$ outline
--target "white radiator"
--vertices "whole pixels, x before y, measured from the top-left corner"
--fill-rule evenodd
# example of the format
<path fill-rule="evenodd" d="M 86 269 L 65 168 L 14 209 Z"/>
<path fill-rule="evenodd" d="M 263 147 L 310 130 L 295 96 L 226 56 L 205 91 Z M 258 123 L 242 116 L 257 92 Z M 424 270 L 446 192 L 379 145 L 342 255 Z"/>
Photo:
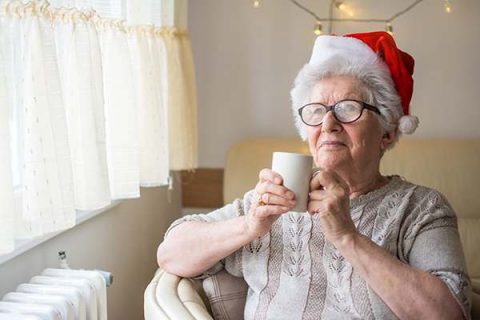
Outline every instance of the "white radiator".
<path fill-rule="evenodd" d="M 30 279 L 29 283 L 20 284 L 14 292 L 7 293 L 0 302 L 0 320 L 6 319 L 13 320 L 17 319 L 50 320 L 107 320 L 107 288 L 112 280 L 111 273 L 95 270 L 80 270 L 68 269 L 67 261 L 62 261 L 63 269 L 47 268 L 41 274 Z"/>

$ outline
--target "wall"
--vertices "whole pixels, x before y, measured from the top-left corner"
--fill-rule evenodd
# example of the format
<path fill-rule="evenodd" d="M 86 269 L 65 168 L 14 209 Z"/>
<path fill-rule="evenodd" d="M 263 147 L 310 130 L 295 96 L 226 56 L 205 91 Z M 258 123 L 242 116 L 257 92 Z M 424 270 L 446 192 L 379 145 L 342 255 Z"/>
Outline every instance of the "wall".
<path fill-rule="evenodd" d="M 314 20 L 287 1 L 263 1 L 260 9 L 253 9 L 251 1 L 243 0 L 229 1 L 204 0 L 189 2 L 188 21 L 196 68 L 199 105 L 199 167 L 223 167 L 226 152 L 231 144 L 248 137 L 269 136 L 296 136 L 291 116 L 289 93 L 293 80 L 301 66 L 308 61 L 314 39 L 313 30 Z M 416 60 L 415 89 L 410 111 L 421 119 L 420 126 L 414 136 L 421 137 L 480 137 L 480 107 L 477 93 L 480 80 L 480 64 L 478 56 L 480 49 L 480 26 L 480 0 L 453 1 L 453 11 L 447 15 L 443 8 L 444 0 L 425 0 L 414 9 L 393 22 L 395 37 L 399 47 L 413 55 Z M 358 18 L 387 18 L 413 2 L 389 0 L 350 0 Z M 338 34 L 363 31 L 384 30 L 385 25 L 380 23 L 336 23 L 333 31 Z M 329 1 L 305 0 L 300 1 L 323 17 L 327 17 Z"/>
<path fill-rule="evenodd" d="M 58 267 L 57 252 L 61 250 L 66 250 L 68 261 L 71 268 L 100 269 L 107 270 L 113 273 L 114 277 L 113 285 L 108 288 L 108 311 L 109 319 L 120 320 L 138 320 L 143 319 L 143 292 L 151 279 L 156 269 L 156 248 L 162 240 L 164 232 L 170 223 L 180 215 L 180 192 L 176 187 L 171 194 L 171 203 L 168 202 L 166 188 L 161 188 L 142 188 L 140 199 L 126 200 L 112 209 L 69 230 L 12 260 L 0 265 L 0 297 L 12 290 L 20 283 L 27 282 L 29 278 L 40 273 L 45 267 Z"/>

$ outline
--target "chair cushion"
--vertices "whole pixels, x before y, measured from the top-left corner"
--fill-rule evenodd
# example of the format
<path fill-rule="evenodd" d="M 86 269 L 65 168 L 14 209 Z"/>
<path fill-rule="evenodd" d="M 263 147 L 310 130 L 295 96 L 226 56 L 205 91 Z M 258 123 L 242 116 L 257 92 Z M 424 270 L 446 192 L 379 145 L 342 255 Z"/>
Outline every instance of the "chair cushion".
<path fill-rule="evenodd" d="M 208 298 L 214 319 L 229 320 L 242 320 L 244 317 L 244 309 L 248 287 L 243 278 L 236 277 L 231 275 L 224 270 L 223 270 L 203 280 L 203 288 Z"/>
<path fill-rule="evenodd" d="M 467 265 L 467 270 L 471 278 L 480 278 L 480 256 L 478 253 L 479 250 L 478 247 L 480 243 L 480 218 L 464 218 L 458 217 L 458 227 L 463 247 Z"/>
<path fill-rule="evenodd" d="M 472 290 L 473 288 L 472 297 L 472 308 L 471 315 L 473 320 L 476 319 L 480 319 L 480 278 L 472 278 Z"/>

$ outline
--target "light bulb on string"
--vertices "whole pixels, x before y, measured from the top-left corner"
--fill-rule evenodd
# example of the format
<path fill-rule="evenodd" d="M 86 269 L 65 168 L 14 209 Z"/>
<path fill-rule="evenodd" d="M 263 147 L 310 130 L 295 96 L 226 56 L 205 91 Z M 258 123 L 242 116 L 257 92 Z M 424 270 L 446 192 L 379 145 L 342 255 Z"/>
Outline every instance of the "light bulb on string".
<path fill-rule="evenodd" d="M 340 10 L 344 12 L 348 15 L 352 17 L 354 16 L 354 13 L 349 6 L 345 3 L 341 1 L 336 1 L 335 4 L 336 7 Z"/>
<path fill-rule="evenodd" d="M 322 29 L 322 25 L 320 21 L 317 21 L 315 25 L 314 32 L 314 34 L 318 36 L 322 34 L 323 33 Z"/>
<path fill-rule="evenodd" d="M 256 8 L 260 7 L 260 0 L 253 0 L 252 3 L 253 7 Z"/>
<path fill-rule="evenodd" d="M 385 29 L 389 34 L 393 36 L 393 30 L 392 21 L 412 10 L 415 7 L 424 0 L 417 0 L 405 8 L 392 15 L 390 19 L 372 18 L 367 19 L 363 18 L 353 18 L 355 14 L 348 0 L 331 0 L 329 8 L 329 18 L 321 18 L 313 11 L 301 4 L 296 0 L 288 0 L 295 6 L 316 19 L 316 24 L 314 30 L 313 30 L 316 35 L 322 33 L 321 25 L 318 20 L 329 22 L 329 29 L 328 33 L 330 33 L 334 30 L 332 26 L 333 22 L 351 22 L 374 23 L 382 22 L 386 24 Z M 452 5 L 455 0 L 443 0 L 443 3 L 446 13 L 450 13 L 455 10 Z M 339 14 L 336 10 L 343 11 Z M 344 15 L 348 15 L 352 18 L 348 18 Z"/>
<path fill-rule="evenodd" d="M 445 0 L 444 3 L 444 8 L 446 13 L 451 13 L 452 9 L 451 2 L 450 0 Z"/>
<path fill-rule="evenodd" d="M 386 25 L 386 32 L 392 36 L 393 36 L 393 27 L 391 23 L 389 21 Z"/>

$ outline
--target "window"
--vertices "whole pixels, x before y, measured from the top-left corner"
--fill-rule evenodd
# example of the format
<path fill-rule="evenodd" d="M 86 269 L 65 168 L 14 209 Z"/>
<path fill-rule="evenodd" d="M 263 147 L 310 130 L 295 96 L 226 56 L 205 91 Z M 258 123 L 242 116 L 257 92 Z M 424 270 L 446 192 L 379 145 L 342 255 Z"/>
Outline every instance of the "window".
<path fill-rule="evenodd" d="M 111 0 L 107 1 L 35 1 L 27 2 L 1 1 L 5 12 L 0 21 L 0 137 L 0 174 L 5 181 L 0 190 L 0 254 L 11 252 L 15 238 L 31 238 L 75 226 L 76 210 L 96 210 L 110 205 L 113 200 L 138 197 L 140 187 L 168 185 L 169 170 L 190 169 L 196 167 L 196 96 L 191 52 L 187 31 L 173 26 L 161 26 L 161 18 L 170 16 L 161 10 L 172 10 L 186 1 L 145 0 L 152 11 L 135 11 L 134 1 Z"/>

